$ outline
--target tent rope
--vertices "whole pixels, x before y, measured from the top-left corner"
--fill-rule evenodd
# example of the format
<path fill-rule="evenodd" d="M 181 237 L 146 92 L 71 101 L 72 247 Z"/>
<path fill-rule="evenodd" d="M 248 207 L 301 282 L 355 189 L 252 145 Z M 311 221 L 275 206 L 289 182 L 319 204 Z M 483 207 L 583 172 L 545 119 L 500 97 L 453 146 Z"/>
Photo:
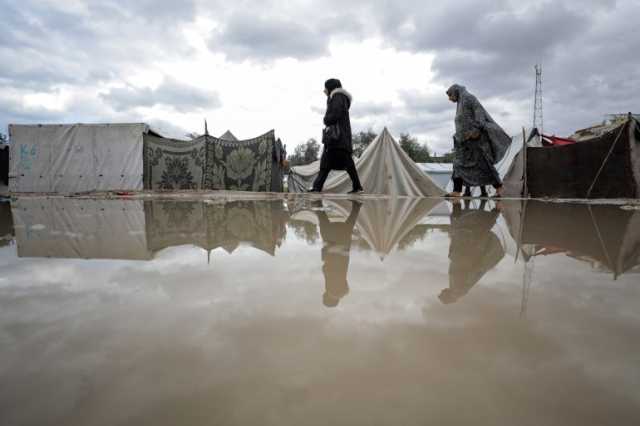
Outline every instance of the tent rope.
<path fill-rule="evenodd" d="M 621 128 L 616 138 L 603 162 L 592 183 L 588 191 L 587 190 L 586 198 L 590 198 L 592 192 L 598 179 L 599 179 L 600 175 L 614 150 L 617 143 L 627 126 L 625 123 Z"/>

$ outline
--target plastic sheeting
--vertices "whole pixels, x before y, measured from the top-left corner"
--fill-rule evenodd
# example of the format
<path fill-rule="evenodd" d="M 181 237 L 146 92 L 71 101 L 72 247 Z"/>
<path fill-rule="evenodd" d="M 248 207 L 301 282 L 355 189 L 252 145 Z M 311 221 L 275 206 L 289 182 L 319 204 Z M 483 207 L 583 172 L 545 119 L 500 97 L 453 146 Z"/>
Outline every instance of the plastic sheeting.
<path fill-rule="evenodd" d="M 356 165 L 365 193 L 396 196 L 438 196 L 445 193 L 436 182 L 424 173 L 408 156 L 385 128 L 382 132 L 370 145 L 356 162 Z M 310 185 L 319 171 L 319 163 L 313 163 L 309 165 L 293 167 L 289 176 L 288 184 L 289 192 L 306 192 L 310 189 Z M 346 172 L 332 172 L 325 184 L 322 192 L 333 193 L 345 193 L 351 190 L 351 182 Z"/>
<path fill-rule="evenodd" d="M 149 130 L 146 124 L 73 124 L 71 125 L 10 125 L 9 130 L 11 141 L 11 157 L 9 179 L 9 187 L 12 192 L 70 193 L 92 191 L 143 190 L 143 135 Z"/>

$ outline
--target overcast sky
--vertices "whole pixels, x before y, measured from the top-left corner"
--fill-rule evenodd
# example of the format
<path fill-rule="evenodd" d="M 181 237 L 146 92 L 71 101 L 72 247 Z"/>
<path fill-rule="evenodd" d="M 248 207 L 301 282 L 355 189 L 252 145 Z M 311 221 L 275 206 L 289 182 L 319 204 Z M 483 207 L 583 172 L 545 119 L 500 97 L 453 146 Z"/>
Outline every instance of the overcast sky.
<path fill-rule="evenodd" d="M 351 113 L 353 128 L 381 130 L 386 125 L 396 137 L 401 131 L 415 134 L 437 152 L 449 151 L 455 109 L 443 93 L 453 83 L 463 84 L 483 102 L 491 114 L 512 134 L 531 124 L 536 62 L 543 63 L 545 131 L 564 136 L 603 119 L 606 114 L 640 110 L 636 96 L 640 90 L 639 47 L 640 0 L 531 1 L 483 0 L 434 1 L 338 0 L 259 1 L 85 0 L 0 0 L 3 20 L 0 32 L 0 131 L 5 133 L 8 123 L 110 122 L 148 122 L 166 135 L 179 136 L 191 131 L 202 132 L 205 117 L 213 134 L 220 134 L 229 129 L 241 138 L 252 138 L 273 128 L 289 147 L 320 135 L 324 109 L 323 80 L 337 76 L 354 97 Z"/>

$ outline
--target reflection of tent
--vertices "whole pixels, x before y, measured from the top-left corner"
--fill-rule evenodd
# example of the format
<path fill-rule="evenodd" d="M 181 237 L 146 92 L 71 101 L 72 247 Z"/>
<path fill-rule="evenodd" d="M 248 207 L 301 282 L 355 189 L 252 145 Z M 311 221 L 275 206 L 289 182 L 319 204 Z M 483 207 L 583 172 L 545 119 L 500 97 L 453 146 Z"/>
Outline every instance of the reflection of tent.
<path fill-rule="evenodd" d="M 618 276 L 640 265 L 640 212 L 622 210 L 617 206 L 603 205 L 557 204 L 550 205 L 543 202 L 531 200 L 520 202 L 504 202 L 503 211 L 513 237 L 524 249 L 522 254 L 527 258 L 555 253 L 562 253 L 579 260 L 601 265 Z"/>
<path fill-rule="evenodd" d="M 356 223 L 356 230 L 369 247 L 383 258 L 393 251 L 400 241 L 419 224 L 425 216 L 443 201 L 435 199 L 399 198 L 397 199 L 366 199 L 360 211 Z M 332 216 L 338 216 L 343 222 L 348 217 L 353 203 L 349 200 L 326 199 L 322 200 Z M 299 211 L 293 215 L 291 219 L 317 223 L 315 216 L 308 211 Z"/>
<path fill-rule="evenodd" d="M 218 204 L 210 204 L 203 202 L 167 201 L 60 199 L 20 199 L 11 205 L 15 223 L 15 231 L 19 257 L 37 257 L 150 260 L 154 253 L 171 246 L 192 244 L 209 251 L 219 247 L 231 252 L 244 243 L 273 255 L 284 238 L 287 215 L 281 200 L 222 202 Z M 0 227 L 5 222 L 2 208 L 4 204 L 0 204 Z"/>
<path fill-rule="evenodd" d="M 444 194 L 442 189 L 413 162 L 385 128 L 382 132 L 369 146 L 356 162 L 361 181 L 366 193 L 403 196 L 436 196 Z M 316 165 L 298 166 L 291 169 L 288 182 L 289 192 L 307 192 L 319 170 L 319 163 Z M 329 177 L 324 187 L 324 192 L 333 193 L 345 193 L 351 190 L 351 182 L 346 172 L 338 172 Z"/>
<path fill-rule="evenodd" d="M 151 254 L 147 249 L 147 243 L 145 233 L 145 221 L 142 201 L 132 200 L 95 200 L 59 198 L 51 199 L 36 199 L 22 198 L 12 203 L 12 211 L 15 222 L 15 229 L 18 257 L 36 257 L 146 260 L 151 258 Z"/>
<path fill-rule="evenodd" d="M 520 149 L 504 179 L 505 187 L 505 195 L 518 197 L 526 193 L 532 197 L 573 198 L 637 198 L 640 194 L 640 126 L 635 118 L 630 117 L 625 120 L 603 127 L 588 138 L 581 139 L 578 143 L 560 146 L 542 147 L 527 146 L 526 152 Z"/>
<path fill-rule="evenodd" d="M 11 158 L 9 184 L 11 192 L 57 192 L 64 193 L 90 191 L 130 190 L 143 190 L 142 170 L 143 166 L 143 135 L 153 133 L 146 124 L 74 124 L 72 125 L 10 125 L 9 130 L 11 141 Z"/>
<path fill-rule="evenodd" d="M 210 204 L 202 202 L 164 201 L 149 201 L 145 203 L 146 229 L 149 249 L 155 253 L 167 247 L 189 244 L 198 246 L 208 251 L 221 248 L 231 253 L 241 245 L 246 244 L 275 256 L 275 249 L 280 246 L 284 238 L 287 216 L 281 199 L 271 201 L 235 201 Z"/>
<path fill-rule="evenodd" d="M 14 233 L 14 229 L 10 203 L 0 201 L 0 246 L 6 245 L 13 237 Z"/>

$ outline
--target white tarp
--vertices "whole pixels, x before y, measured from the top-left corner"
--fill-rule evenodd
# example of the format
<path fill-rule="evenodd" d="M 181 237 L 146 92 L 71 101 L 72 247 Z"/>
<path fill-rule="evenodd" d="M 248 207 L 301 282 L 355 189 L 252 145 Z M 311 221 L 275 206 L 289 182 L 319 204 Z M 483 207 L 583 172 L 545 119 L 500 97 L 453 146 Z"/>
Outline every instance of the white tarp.
<path fill-rule="evenodd" d="M 60 198 L 20 198 L 11 204 L 17 244 L 18 257 L 41 257 L 64 258 L 147 260 L 153 257 L 147 247 L 144 204 L 142 200 L 95 200 Z"/>
<path fill-rule="evenodd" d="M 445 192 L 411 160 L 385 128 L 379 136 L 372 142 L 359 159 L 355 162 L 365 193 L 398 196 L 439 196 Z M 310 184 L 319 171 L 319 163 L 313 163 L 309 165 L 293 167 L 290 174 L 288 182 L 289 192 L 307 192 L 310 188 Z M 347 172 L 332 172 L 325 184 L 322 192 L 333 193 L 345 193 L 351 190 L 351 182 Z"/>
<path fill-rule="evenodd" d="M 69 193 L 90 191 L 135 190 L 143 190 L 143 134 L 149 130 L 147 124 L 72 124 L 70 125 L 10 125 L 9 130 L 11 141 L 11 158 L 9 178 L 9 189 L 13 192 Z"/>

